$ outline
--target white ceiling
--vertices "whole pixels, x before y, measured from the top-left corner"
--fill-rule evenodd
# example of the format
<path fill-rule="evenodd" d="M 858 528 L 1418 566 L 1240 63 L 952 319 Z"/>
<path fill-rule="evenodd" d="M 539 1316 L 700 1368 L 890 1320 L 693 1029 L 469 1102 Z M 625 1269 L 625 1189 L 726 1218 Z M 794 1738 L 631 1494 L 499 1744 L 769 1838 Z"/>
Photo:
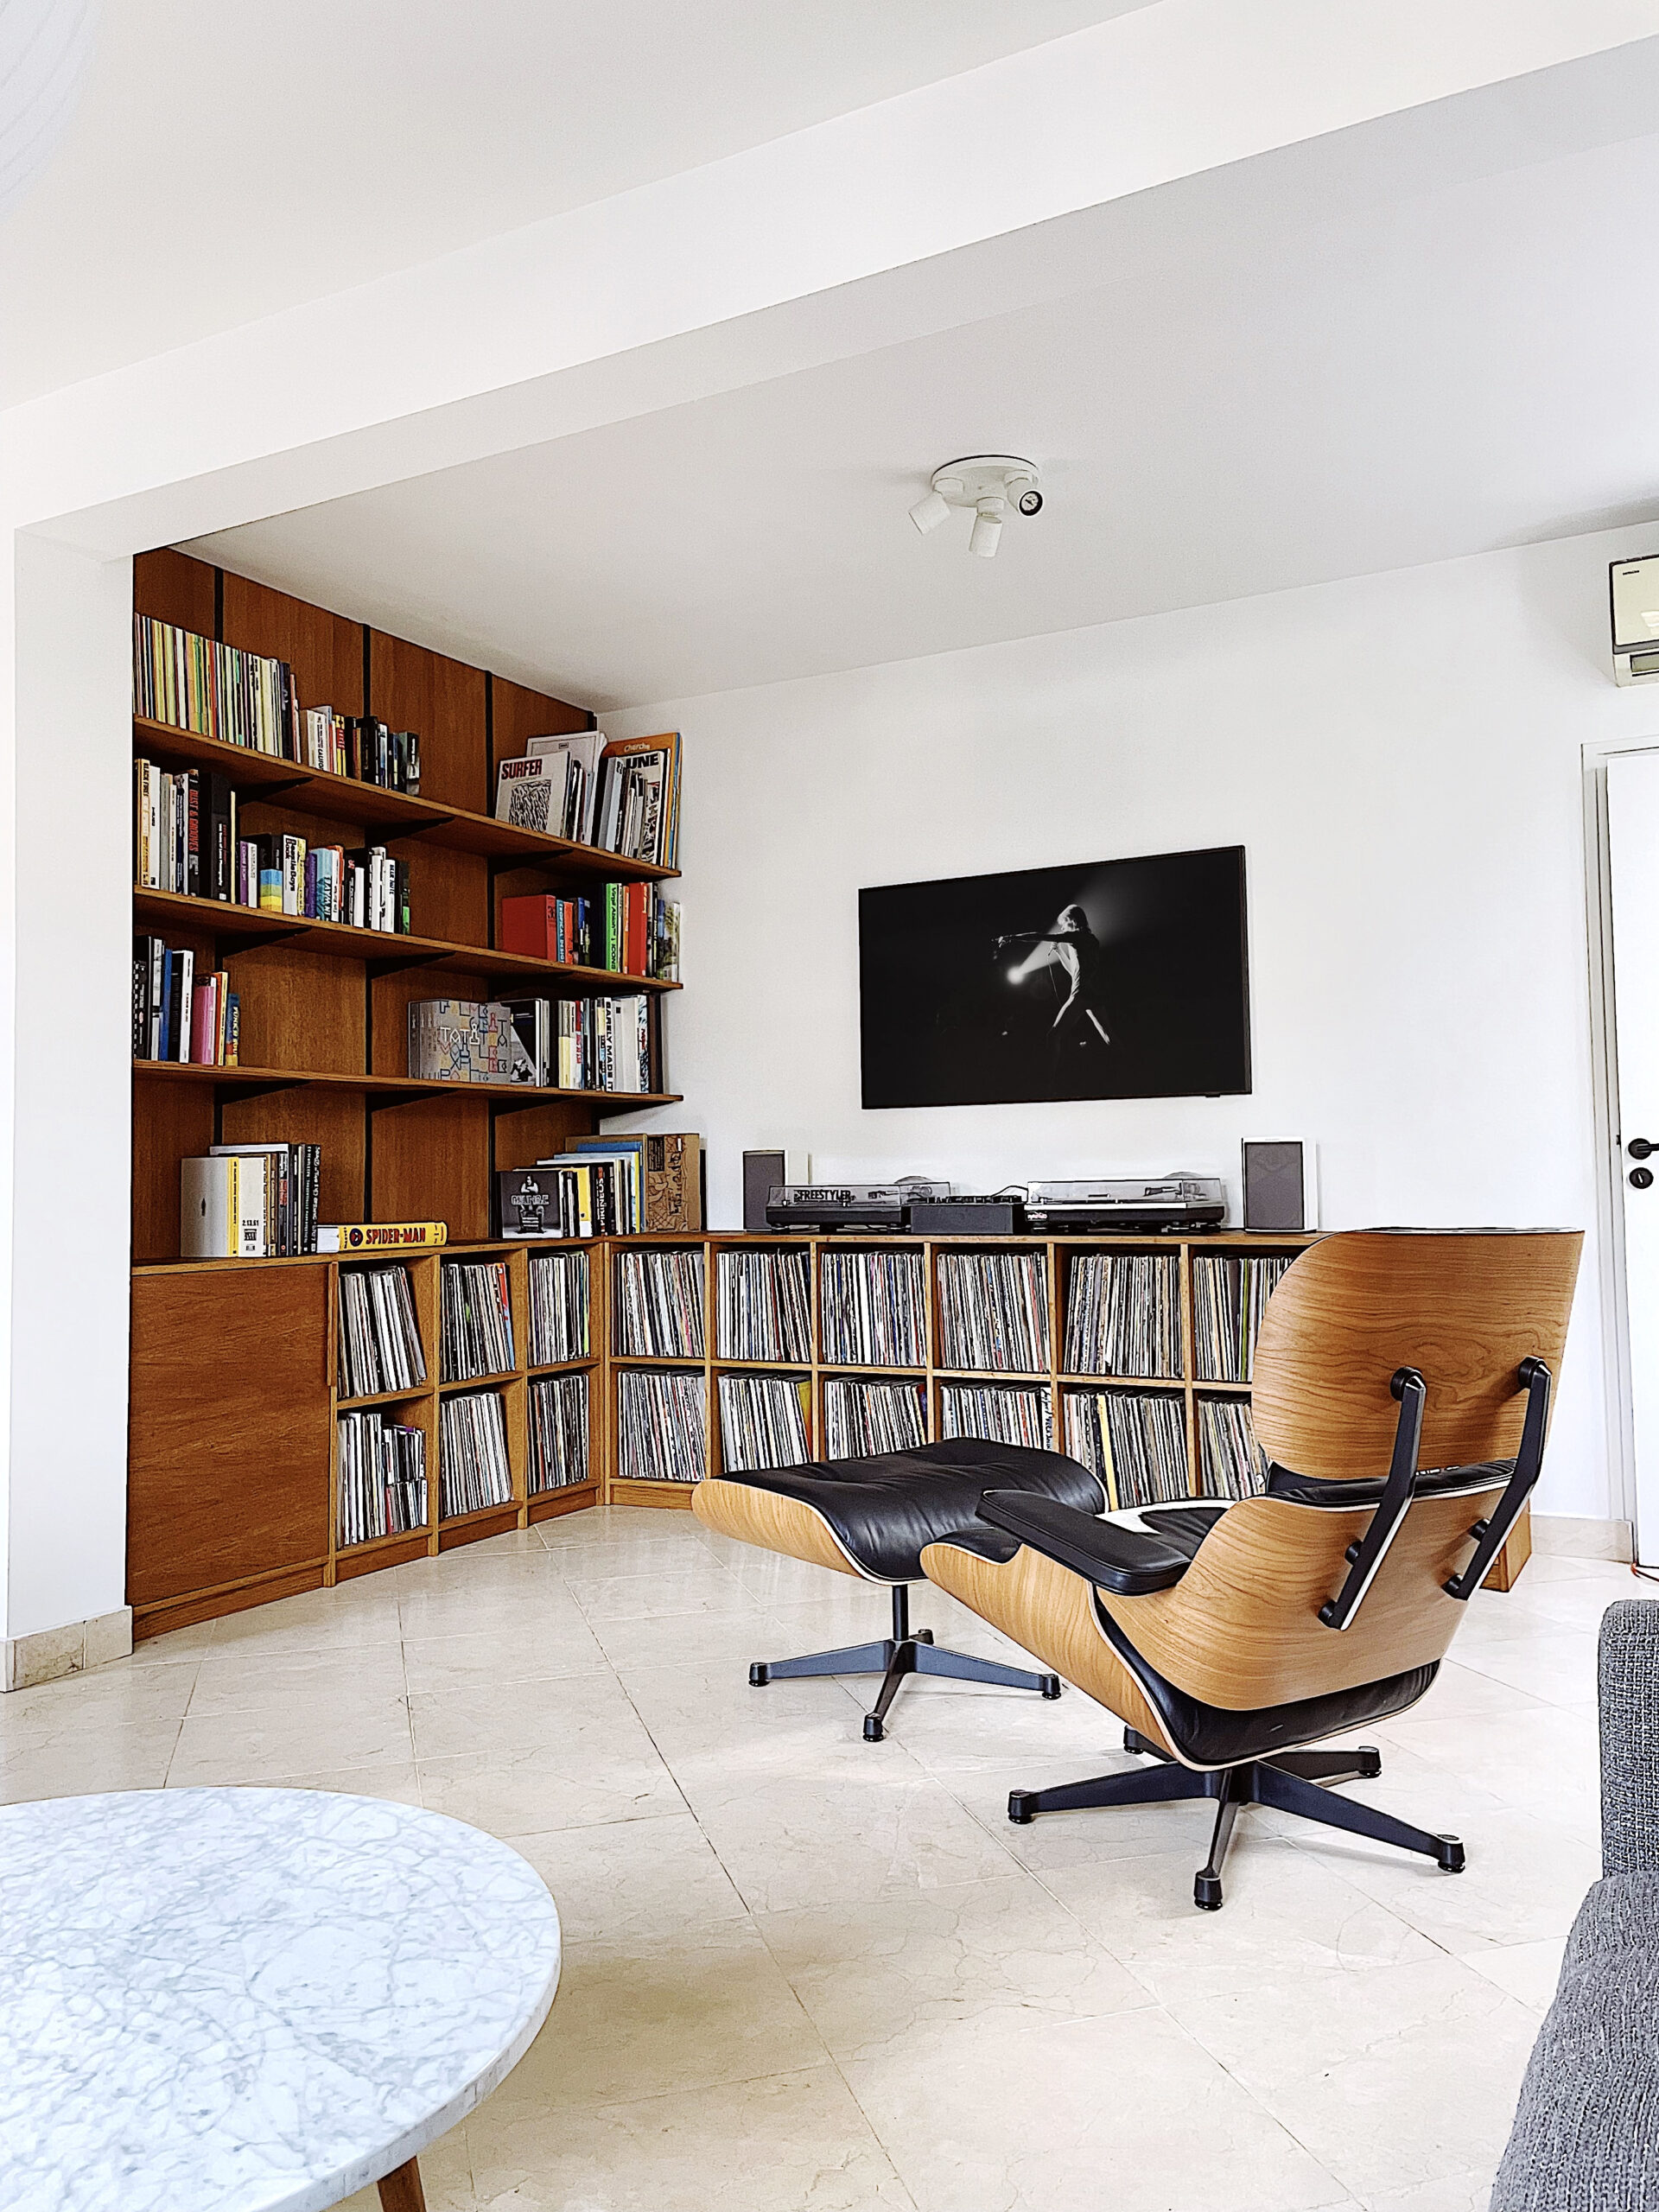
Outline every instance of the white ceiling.
<path fill-rule="evenodd" d="M 87 94 L 41 181 L 0 224 L 0 407 L 709 161 L 1147 4 L 1145 0 L 108 0 Z M 337 330 L 323 318 L 328 342 L 373 345 L 373 333 Z"/>
<path fill-rule="evenodd" d="M 912 656 L 1401 566 L 1659 514 L 1659 322 L 1643 281 L 1659 184 L 1659 134 L 1404 195 L 1362 193 L 1272 222 L 1237 220 L 1243 182 L 1219 181 L 1236 219 L 1201 223 L 1093 290 L 859 359 L 227 532 L 200 548 L 235 568 L 603 709 Z M 932 464 L 984 448 L 1027 453 L 1042 465 L 1050 499 L 1039 520 L 1009 523 L 995 562 L 970 559 L 955 524 L 920 540 L 905 514 Z"/>

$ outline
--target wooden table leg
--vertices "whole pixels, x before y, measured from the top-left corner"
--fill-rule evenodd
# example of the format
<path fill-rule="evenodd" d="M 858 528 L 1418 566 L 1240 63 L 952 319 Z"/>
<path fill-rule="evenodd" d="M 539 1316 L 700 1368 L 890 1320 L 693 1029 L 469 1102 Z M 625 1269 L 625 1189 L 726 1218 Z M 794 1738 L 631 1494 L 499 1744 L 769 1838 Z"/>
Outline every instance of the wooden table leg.
<path fill-rule="evenodd" d="M 424 2195 L 416 2160 L 412 2158 L 381 2179 L 378 2186 L 383 2212 L 426 2212 Z"/>

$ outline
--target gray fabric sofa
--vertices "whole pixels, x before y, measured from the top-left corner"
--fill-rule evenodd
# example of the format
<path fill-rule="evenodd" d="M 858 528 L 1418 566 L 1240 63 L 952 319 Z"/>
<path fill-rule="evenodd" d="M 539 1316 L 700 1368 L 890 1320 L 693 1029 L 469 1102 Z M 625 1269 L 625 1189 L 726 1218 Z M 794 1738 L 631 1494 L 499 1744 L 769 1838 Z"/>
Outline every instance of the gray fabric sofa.
<path fill-rule="evenodd" d="M 1513 2127 L 1491 2197 L 1491 2212 L 1659 2212 L 1659 1603 L 1625 1601 L 1609 1607 L 1600 1631 L 1599 1675 L 1604 1878 L 1589 1892 L 1569 1936 L 1557 1993 L 1529 2062 Z"/>

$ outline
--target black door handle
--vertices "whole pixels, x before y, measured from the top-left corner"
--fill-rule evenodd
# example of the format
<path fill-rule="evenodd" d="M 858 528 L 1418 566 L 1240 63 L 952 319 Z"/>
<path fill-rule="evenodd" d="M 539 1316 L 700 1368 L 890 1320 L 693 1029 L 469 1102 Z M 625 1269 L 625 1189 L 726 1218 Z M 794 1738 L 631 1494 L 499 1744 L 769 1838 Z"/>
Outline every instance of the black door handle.
<path fill-rule="evenodd" d="M 1640 1138 L 1630 1140 L 1627 1148 L 1630 1156 L 1638 1160 L 1645 1160 L 1659 1148 L 1653 1141 Z"/>
<path fill-rule="evenodd" d="M 1655 1180 L 1654 1171 L 1645 1166 L 1638 1166 L 1630 1171 L 1628 1180 L 1632 1187 L 1640 1190 L 1646 1190 L 1653 1185 Z"/>

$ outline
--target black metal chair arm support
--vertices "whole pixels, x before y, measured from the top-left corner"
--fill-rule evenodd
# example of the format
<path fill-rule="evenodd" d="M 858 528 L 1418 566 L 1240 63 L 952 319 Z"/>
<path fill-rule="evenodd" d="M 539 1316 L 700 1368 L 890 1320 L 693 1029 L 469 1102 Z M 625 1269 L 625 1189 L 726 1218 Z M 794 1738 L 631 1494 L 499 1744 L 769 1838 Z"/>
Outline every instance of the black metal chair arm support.
<path fill-rule="evenodd" d="M 1516 1382 L 1529 1394 L 1522 1440 L 1510 1478 L 1493 1515 L 1475 1523 L 1470 1533 L 1477 1541 L 1477 1548 L 1466 1567 L 1443 1586 L 1447 1594 L 1464 1602 L 1481 1586 L 1539 1477 L 1546 1436 L 1552 1380 L 1551 1371 L 1542 1360 L 1531 1357 L 1520 1364 Z"/>
<path fill-rule="evenodd" d="M 1402 1367 L 1391 1376 L 1390 1391 L 1401 1406 L 1387 1482 L 1365 1535 L 1347 1548 L 1350 1571 L 1339 1592 L 1319 1608 L 1318 1618 L 1331 1630 L 1343 1630 L 1351 1624 L 1410 1507 L 1415 1491 L 1427 1388 L 1422 1374 L 1413 1367 Z"/>

